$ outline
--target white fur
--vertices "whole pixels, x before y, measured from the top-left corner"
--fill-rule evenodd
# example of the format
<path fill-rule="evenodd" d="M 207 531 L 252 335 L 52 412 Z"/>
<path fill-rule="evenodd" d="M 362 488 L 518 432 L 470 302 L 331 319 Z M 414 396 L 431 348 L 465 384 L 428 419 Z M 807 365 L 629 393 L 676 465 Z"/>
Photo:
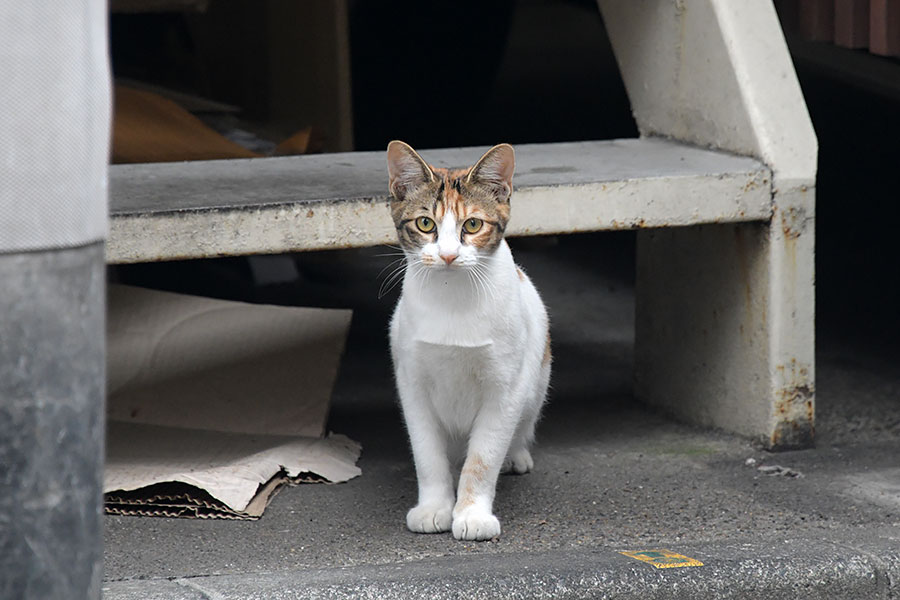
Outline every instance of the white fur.
<path fill-rule="evenodd" d="M 438 532 L 451 530 L 457 539 L 484 540 L 500 535 L 500 525 L 492 510 L 497 478 L 503 467 L 521 474 L 533 467 L 529 449 L 550 378 L 550 363 L 544 359 L 548 328 L 546 309 L 528 277 L 520 277 L 508 246 L 503 240 L 489 256 L 459 241 L 455 220 L 449 213 L 439 225 L 438 241 L 425 245 L 417 255 L 409 255 L 402 293 L 390 325 L 390 338 L 397 385 L 413 451 L 418 481 L 418 504 L 407 514 L 407 527 L 415 532 Z M 448 266 L 440 255 L 456 252 L 457 258 Z M 462 471 L 455 487 L 454 475 L 463 457 Z"/>

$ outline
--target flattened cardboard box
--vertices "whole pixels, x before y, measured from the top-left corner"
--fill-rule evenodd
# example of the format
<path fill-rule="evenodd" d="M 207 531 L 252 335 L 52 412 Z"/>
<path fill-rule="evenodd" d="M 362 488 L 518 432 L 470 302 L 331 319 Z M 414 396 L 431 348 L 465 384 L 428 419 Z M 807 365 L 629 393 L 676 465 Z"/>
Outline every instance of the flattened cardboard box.
<path fill-rule="evenodd" d="M 108 300 L 108 435 L 105 479 L 106 509 L 110 513 L 211 518 L 258 518 L 281 483 L 296 481 L 342 482 L 361 474 L 356 464 L 361 447 L 342 435 L 323 436 L 331 394 L 352 311 L 247 304 L 111 285 Z"/>

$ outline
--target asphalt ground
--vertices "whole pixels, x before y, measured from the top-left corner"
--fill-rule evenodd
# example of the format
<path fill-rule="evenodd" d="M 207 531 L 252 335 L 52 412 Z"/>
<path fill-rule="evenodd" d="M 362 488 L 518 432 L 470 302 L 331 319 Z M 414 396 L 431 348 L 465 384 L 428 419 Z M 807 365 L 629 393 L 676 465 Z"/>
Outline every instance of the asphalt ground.
<path fill-rule="evenodd" d="M 259 293 L 252 299 L 355 308 L 353 325 L 333 399 L 329 428 L 362 442 L 361 477 L 341 485 L 310 484 L 282 489 L 259 521 L 213 521 L 107 516 L 104 597 L 109 598 L 601 598 L 704 598 L 737 597 L 794 598 L 900 598 L 900 366 L 892 353 L 820 330 L 818 335 L 816 447 L 773 454 L 741 437 L 679 423 L 635 401 L 630 392 L 633 339 L 633 255 L 627 233 L 513 241 L 514 255 L 538 286 L 551 313 L 554 357 L 553 389 L 538 431 L 534 472 L 500 479 L 495 509 L 504 532 L 492 542 L 459 542 L 449 534 L 419 535 L 405 530 L 405 512 L 415 501 L 415 477 L 391 377 L 385 329 L 397 291 L 378 300 L 379 272 L 390 260 L 381 249 L 300 255 L 301 280 Z M 619 553 L 665 549 L 699 560 L 704 566 L 659 569 Z"/>

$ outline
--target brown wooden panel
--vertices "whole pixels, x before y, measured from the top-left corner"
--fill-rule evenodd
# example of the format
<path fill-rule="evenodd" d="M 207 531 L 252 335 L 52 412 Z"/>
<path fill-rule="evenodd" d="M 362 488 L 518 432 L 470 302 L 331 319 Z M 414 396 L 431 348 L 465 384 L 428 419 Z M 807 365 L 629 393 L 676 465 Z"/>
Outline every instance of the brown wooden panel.
<path fill-rule="evenodd" d="M 837 45 L 849 48 L 866 48 L 869 43 L 869 8 L 870 0 L 834 0 L 835 25 L 834 40 Z"/>
<path fill-rule="evenodd" d="M 835 19 L 835 12 L 834 0 L 800 0 L 799 8 L 800 12 L 800 33 L 802 38 L 814 41 L 830 41 L 834 38 Z"/>
<path fill-rule="evenodd" d="M 872 53 L 887 56 L 900 56 L 900 0 L 871 0 L 870 7 L 870 39 L 869 48 Z"/>

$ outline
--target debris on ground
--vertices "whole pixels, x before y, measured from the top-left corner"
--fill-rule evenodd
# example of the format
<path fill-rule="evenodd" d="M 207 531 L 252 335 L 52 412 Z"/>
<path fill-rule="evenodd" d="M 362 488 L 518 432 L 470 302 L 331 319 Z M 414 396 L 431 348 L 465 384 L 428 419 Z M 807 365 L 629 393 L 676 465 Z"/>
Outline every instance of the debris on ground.
<path fill-rule="evenodd" d="M 799 478 L 804 477 L 802 473 L 787 467 L 785 467 L 778 465 L 761 465 L 756 469 L 760 472 L 767 475 L 771 475 L 782 476 L 790 478 Z"/>

